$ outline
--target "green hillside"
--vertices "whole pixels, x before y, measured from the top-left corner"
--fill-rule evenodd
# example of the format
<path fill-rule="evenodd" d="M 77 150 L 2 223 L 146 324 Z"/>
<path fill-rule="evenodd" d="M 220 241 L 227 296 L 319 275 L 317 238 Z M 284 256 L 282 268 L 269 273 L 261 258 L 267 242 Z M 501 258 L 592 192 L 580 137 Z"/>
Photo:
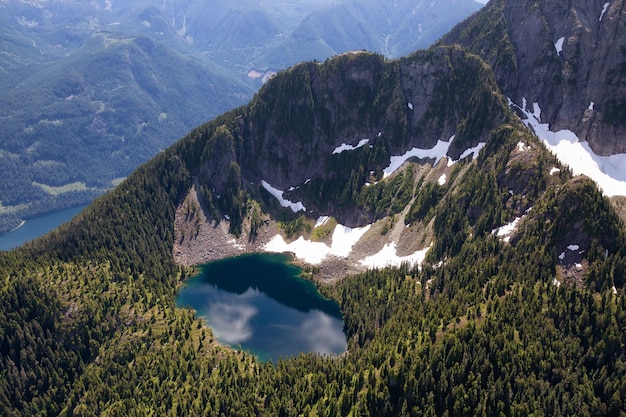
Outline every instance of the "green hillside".
<path fill-rule="evenodd" d="M 125 36 L 103 33 L 90 39 L 68 57 L 42 68 L 22 83 L 18 89 L 6 88 L 0 99 L 0 106 L 7 110 L 7 116 L 0 120 L 2 135 L 0 167 L 7 180 L 0 185 L 0 200 L 5 208 L 27 204 L 27 209 L 18 213 L 22 218 L 74 204 L 90 201 L 96 195 L 112 187 L 117 179 L 125 177 L 140 163 L 149 159 L 156 150 L 163 149 L 188 129 L 241 102 L 251 89 L 226 72 L 193 57 L 186 56 L 144 36 Z M 86 190 L 54 196 L 38 185 L 59 187 L 76 182 L 86 183 Z M 3 228 L 15 227 L 3 217 L 6 223 Z"/>
<path fill-rule="evenodd" d="M 411 31 L 414 25 L 407 4 L 374 8 L 354 1 L 347 12 L 331 0 L 318 1 L 286 0 L 267 2 L 213 0 L 209 2 L 186 0 L 173 2 L 161 1 L 92 2 L 50 0 L 46 2 L 0 2 L 0 141 L 0 170 L 7 179 L 0 184 L 0 234 L 10 231 L 23 221 L 49 212 L 84 204 L 111 188 L 138 166 L 194 127 L 247 101 L 266 78 L 278 70 L 306 59 L 328 57 L 359 41 L 359 49 L 368 48 L 396 56 L 426 46 L 477 7 L 477 3 L 465 0 L 462 8 L 447 4 L 419 15 L 425 29 L 419 35 Z M 389 18 L 386 31 L 393 45 L 403 45 L 392 54 L 382 47 L 379 22 L 370 18 L 382 10 Z M 306 33 L 317 39 L 321 30 L 330 47 L 315 55 L 301 55 L 299 51 L 318 50 L 305 41 L 292 42 Z M 356 19 L 367 36 L 357 38 L 351 22 Z M 327 29 L 330 22 L 346 30 L 342 33 Z"/>

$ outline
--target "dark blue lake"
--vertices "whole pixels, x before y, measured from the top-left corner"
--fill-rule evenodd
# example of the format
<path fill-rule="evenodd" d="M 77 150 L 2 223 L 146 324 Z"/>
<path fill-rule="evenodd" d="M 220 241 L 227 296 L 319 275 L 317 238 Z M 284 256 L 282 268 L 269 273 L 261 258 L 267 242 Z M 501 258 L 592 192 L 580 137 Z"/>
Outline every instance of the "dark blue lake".
<path fill-rule="evenodd" d="M 20 246 L 26 242 L 32 240 L 49 232 L 55 229 L 62 224 L 69 221 L 86 207 L 85 205 L 56 212 L 42 216 L 27 220 L 21 227 L 11 232 L 0 235 L 0 250 L 9 250 Z"/>
<path fill-rule="evenodd" d="M 220 343 L 250 351 L 263 361 L 270 359 L 275 362 L 281 357 L 291 357 L 303 352 L 314 352 L 322 354 L 337 355 L 346 351 L 347 345 L 341 312 L 336 303 L 323 297 L 312 282 L 300 278 L 301 269 L 289 263 L 290 259 L 286 254 L 249 254 L 206 264 L 200 267 L 200 273 L 187 280 L 177 297 L 177 306 L 189 306 L 195 309 L 211 328 Z"/>

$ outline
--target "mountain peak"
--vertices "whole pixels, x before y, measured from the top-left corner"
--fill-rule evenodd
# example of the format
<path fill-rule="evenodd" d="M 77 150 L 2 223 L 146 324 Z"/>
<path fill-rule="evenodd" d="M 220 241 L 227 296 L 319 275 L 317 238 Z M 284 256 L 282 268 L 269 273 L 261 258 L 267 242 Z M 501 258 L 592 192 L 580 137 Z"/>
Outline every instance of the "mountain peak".
<path fill-rule="evenodd" d="M 624 99 L 626 88 L 626 37 L 624 29 L 626 18 L 623 0 L 604 1 L 578 0 L 568 2 L 492 0 L 484 9 L 454 29 L 441 40 L 440 44 L 462 44 L 492 65 L 500 86 L 505 94 L 518 104 L 525 98 L 530 102 L 538 102 L 543 112 L 541 121 L 549 123 L 552 130 L 570 129 L 582 140 L 586 140 L 598 155 L 626 153 L 626 103 Z"/>

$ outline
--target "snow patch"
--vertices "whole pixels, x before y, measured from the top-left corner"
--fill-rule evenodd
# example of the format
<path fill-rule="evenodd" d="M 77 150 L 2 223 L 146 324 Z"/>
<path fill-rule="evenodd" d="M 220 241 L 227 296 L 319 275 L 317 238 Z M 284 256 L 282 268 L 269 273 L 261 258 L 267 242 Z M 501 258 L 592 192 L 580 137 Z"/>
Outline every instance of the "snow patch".
<path fill-rule="evenodd" d="M 549 131 L 549 124 L 540 122 L 541 110 L 538 103 L 534 103 L 532 113 L 527 107 L 526 99 L 523 99 L 522 107 L 516 106 L 509 98 L 509 103 L 522 111 L 527 118 L 523 121 L 544 143 L 549 150 L 556 155 L 561 162 L 570 166 L 575 176 L 583 174 L 595 181 L 607 197 L 626 195 L 626 154 L 619 154 L 608 156 L 600 156 L 594 153 L 587 142 L 581 142 L 577 136 L 569 130 L 561 130 L 557 132 Z"/>
<path fill-rule="evenodd" d="M 276 235 L 264 246 L 264 250 L 271 252 L 275 252 L 279 253 L 286 252 L 290 252 L 294 253 L 296 257 L 305 261 L 311 264 L 319 264 L 325 259 L 328 252 L 328 247 L 326 244 L 319 242 L 312 242 L 301 237 L 291 243 L 287 243 L 281 235 Z"/>
<path fill-rule="evenodd" d="M 480 143 L 475 146 L 476 147 L 469 148 L 462 153 L 459 158 L 459 159 L 448 164 L 449 166 L 459 161 L 464 159 L 470 155 L 472 155 L 472 158 L 475 159 L 477 158 L 481 150 L 486 146 L 486 142 L 480 142 Z"/>
<path fill-rule="evenodd" d="M 447 176 L 448 175 L 444 174 L 438 179 L 438 184 L 442 186 L 445 185 L 445 184 L 447 180 Z"/>
<path fill-rule="evenodd" d="M 330 218 L 330 216 L 320 216 L 317 220 L 315 225 L 314 228 L 316 228 L 322 226 L 327 223 Z"/>
<path fill-rule="evenodd" d="M 561 282 L 559 281 L 555 278 L 553 278 L 552 284 L 557 287 L 560 287 L 561 286 Z"/>
<path fill-rule="evenodd" d="M 510 238 L 517 229 L 518 224 L 522 219 L 522 217 L 518 217 L 510 223 L 500 227 L 492 230 L 492 234 L 493 234 L 501 238 L 505 242 L 510 242 Z"/>
<path fill-rule="evenodd" d="M 611 289 L 613 295 L 617 295 L 617 290 L 615 286 L 612 286 Z"/>
<path fill-rule="evenodd" d="M 413 108 L 414 108 L 412 103 L 410 101 L 408 104 L 408 108 L 411 110 L 413 110 Z"/>
<path fill-rule="evenodd" d="M 561 169 L 554 167 L 552 169 L 551 167 L 550 174 L 551 176 L 561 171 L 559 170 Z"/>
<path fill-rule="evenodd" d="M 281 235 L 276 235 L 264 246 L 264 250 L 271 252 L 290 252 L 294 253 L 296 257 L 305 261 L 311 264 L 320 264 L 327 256 L 347 257 L 351 252 L 353 247 L 371 227 L 371 224 L 360 228 L 351 228 L 338 224 L 335 228 L 332 237 L 332 242 L 330 248 L 327 244 L 320 242 L 314 242 L 301 237 L 291 243 L 287 243 Z"/>
<path fill-rule="evenodd" d="M 607 11 L 610 4 L 611 3 L 607 2 L 603 4 L 603 9 L 599 18 L 599 21 L 603 21 L 602 20 L 606 12 Z"/>
<path fill-rule="evenodd" d="M 345 151 L 349 151 L 357 149 L 365 145 L 369 142 L 369 139 L 363 139 L 355 146 L 343 143 L 339 146 L 333 150 L 332 154 L 339 154 Z"/>
<path fill-rule="evenodd" d="M 574 245 L 570 245 L 566 248 L 571 251 L 576 251 L 580 249 L 579 245 L 572 244 Z"/>
<path fill-rule="evenodd" d="M 424 249 L 407 256 L 398 256 L 396 245 L 395 243 L 385 244 L 385 245 L 379 252 L 360 261 L 360 264 L 369 268 L 383 268 L 389 266 L 398 266 L 405 262 L 415 265 L 421 266 L 426 256 L 426 254 L 432 245 Z"/>
<path fill-rule="evenodd" d="M 371 225 L 367 225 L 360 228 L 352 228 L 338 224 L 334 230 L 332 238 L 332 244 L 330 248 L 330 254 L 339 257 L 347 257 L 352 252 L 352 248 L 371 227 Z"/>
<path fill-rule="evenodd" d="M 268 183 L 263 180 L 261 181 L 263 188 L 264 188 L 277 199 L 282 207 L 290 208 L 294 213 L 296 213 L 301 210 L 306 212 L 305 206 L 300 202 L 292 202 L 283 198 L 284 191 L 279 190 L 273 187 Z"/>
<path fill-rule="evenodd" d="M 563 252 L 559 255 L 559 258 L 562 262 L 565 258 L 566 254 L 567 253 Z"/>
<path fill-rule="evenodd" d="M 565 37 L 562 37 L 558 39 L 554 45 L 557 52 L 557 55 L 561 55 L 562 50 Z"/>
<path fill-rule="evenodd" d="M 386 178 L 396 171 L 408 160 L 413 157 L 420 159 L 435 159 L 433 166 L 437 165 L 440 159 L 446 155 L 451 144 L 454 139 L 454 135 L 446 142 L 438 140 L 435 146 L 430 149 L 413 148 L 402 155 L 398 156 L 390 156 L 390 165 L 383 170 L 384 174 L 383 178 Z"/>
<path fill-rule="evenodd" d="M 595 103 L 592 101 L 591 101 L 588 107 L 588 110 L 594 110 Z"/>
<path fill-rule="evenodd" d="M 520 141 L 519 143 L 518 141 L 517 147 L 520 152 L 524 152 L 530 150 L 531 148 L 531 147 L 527 145 L 522 141 Z"/>
<path fill-rule="evenodd" d="M 390 165 L 384 169 L 383 179 L 389 176 L 399 169 L 406 161 L 413 157 L 420 159 L 435 159 L 433 166 L 437 165 L 441 158 L 446 157 L 450 146 L 455 138 L 453 134 L 447 142 L 440 140 L 438 140 L 434 147 L 429 149 L 413 148 L 402 155 L 398 156 L 391 156 L 390 161 Z M 482 149 L 487 145 L 484 141 L 475 146 L 464 151 L 457 160 L 449 160 L 447 165 L 451 166 L 455 163 L 471 155 L 476 158 Z"/>

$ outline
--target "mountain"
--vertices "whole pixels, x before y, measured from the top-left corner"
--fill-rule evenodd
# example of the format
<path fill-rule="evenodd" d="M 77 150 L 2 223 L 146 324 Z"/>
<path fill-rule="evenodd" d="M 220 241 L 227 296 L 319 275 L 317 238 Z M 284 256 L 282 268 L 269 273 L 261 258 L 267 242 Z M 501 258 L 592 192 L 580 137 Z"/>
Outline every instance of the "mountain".
<path fill-rule="evenodd" d="M 0 106 L 3 110 L 0 126 L 0 169 L 6 177 L 0 186 L 0 230 L 10 230 L 24 218 L 78 204 L 83 204 L 115 185 L 135 168 L 193 127 L 243 102 L 253 90 L 231 73 L 206 59 L 194 55 L 183 41 L 164 35 L 159 38 L 137 32 L 136 27 L 121 28 L 107 10 L 86 4 L 32 4 L 11 2 L 2 4 L 4 52 L 7 59 L 2 62 Z"/>
<path fill-rule="evenodd" d="M 0 320 L 0 407 L 3 415 L 414 415 L 623 415 L 626 308 L 626 230 L 613 205 L 589 177 L 575 175 L 552 154 L 529 127 L 527 106 L 516 107 L 498 82 L 497 68 L 458 44 L 436 46 L 393 61 L 368 52 L 342 54 L 323 63 L 303 63 L 277 74 L 246 104 L 200 126 L 136 170 L 116 188 L 98 199 L 69 224 L 15 251 L 0 254 L 2 276 Z M 175 294 L 195 263 L 248 251 L 276 249 L 290 250 L 327 296 L 337 301 L 343 313 L 349 352 L 337 358 L 308 354 L 263 364 L 248 353 L 216 345 L 211 330 L 189 310 L 175 307 Z M 484 22 L 489 8 L 471 18 Z"/>
<path fill-rule="evenodd" d="M 502 91 L 516 103 L 521 104 L 524 97 L 530 103 L 538 102 L 542 110 L 541 121 L 548 122 L 553 130 L 570 129 L 599 155 L 626 153 L 626 106 L 624 100 L 626 88 L 626 17 L 622 1 L 587 1 L 581 0 L 565 3 L 551 3 L 543 1 L 510 2 L 497 0 L 490 2 L 479 18 L 469 20 L 458 26 L 441 40 L 441 44 L 462 44 L 492 65 Z"/>
<path fill-rule="evenodd" d="M 0 104 L 4 110 L 0 122 L 0 168 L 8 180 L 0 184 L 0 232 L 6 232 L 19 225 L 23 219 L 86 202 L 117 184 L 136 167 L 194 127 L 248 100 L 256 88 L 274 72 L 306 58 L 300 55 L 285 60 L 283 41 L 306 20 L 316 20 L 316 28 L 327 27 L 331 21 L 321 22 L 314 15 L 322 10 L 339 27 L 345 27 L 356 17 L 331 1 L 242 1 L 235 4 L 222 0 L 202 1 L 161 1 L 93 2 L 52 0 L 45 2 L 18 1 L 0 2 L 0 17 L 3 60 L 0 64 Z M 430 13 L 429 24 L 402 19 L 401 12 L 408 12 L 407 4 L 389 11 L 388 36 L 393 45 L 406 38 L 411 50 L 413 37 L 431 42 L 476 8 L 477 3 L 467 1 L 471 6 L 447 8 L 457 1 L 447 1 Z M 264 58 L 265 66 L 262 72 L 254 70 L 254 61 L 277 48 L 281 52 L 276 59 Z M 423 25 L 423 35 L 398 36 L 406 25 Z M 358 49 L 383 47 L 380 42 L 363 42 L 354 38 L 357 43 L 343 44 Z M 365 22 L 368 32 L 380 38 L 378 22 L 370 19 Z M 350 3 L 364 14 L 374 13 L 368 2 Z M 339 34 L 328 33 L 325 37 L 329 42 L 339 42 Z M 296 50 L 309 49 L 304 42 L 291 43 Z M 314 57 L 324 59 L 335 52 L 331 49 Z"/>
<path fill-rule="evenodd" d="M 335 54 L 353 50 L 366 50 L 382 53 L 389 57 L 397 57 L 430 45 L 457 23 L 483 6 L 474 0 L 447 0 L 438 2 L 401 0 L 392 2 L 377 0 L 310 1 L 278 0 L 269 2 L 245 1 L 235 3 L 222 0 L 207 2 L 187 1 L 164 3 L 165 14 L 173 16 L 173 25 L 193 48 L 228 67 L 243 74 L 248 74 L 250 70 L 263 72 L 280 70 L 303 61 L 316 59 L 323 60 Z"/>
<path fill-rule="evenodd" d="M 490 2 L 481 14 L 458 25 L 440 41 L 440 45 L 461 44 L 480 56 L 493 67 L 499 85 L 529 127 L 537 133 L 546 145 L 562 162 L 571 166 L 575 174 L 583 174 L 593 179 L 613 201 L 626 220 L 626 140 L 624 102 L 626 95 L 626 38 L 624 34 L 625 17 L 623 3 L 619 1 L 606 2 L 576 1 L 565 4 L 555 4 L 539 1 L 517 3 L 498 0 Z"/>

